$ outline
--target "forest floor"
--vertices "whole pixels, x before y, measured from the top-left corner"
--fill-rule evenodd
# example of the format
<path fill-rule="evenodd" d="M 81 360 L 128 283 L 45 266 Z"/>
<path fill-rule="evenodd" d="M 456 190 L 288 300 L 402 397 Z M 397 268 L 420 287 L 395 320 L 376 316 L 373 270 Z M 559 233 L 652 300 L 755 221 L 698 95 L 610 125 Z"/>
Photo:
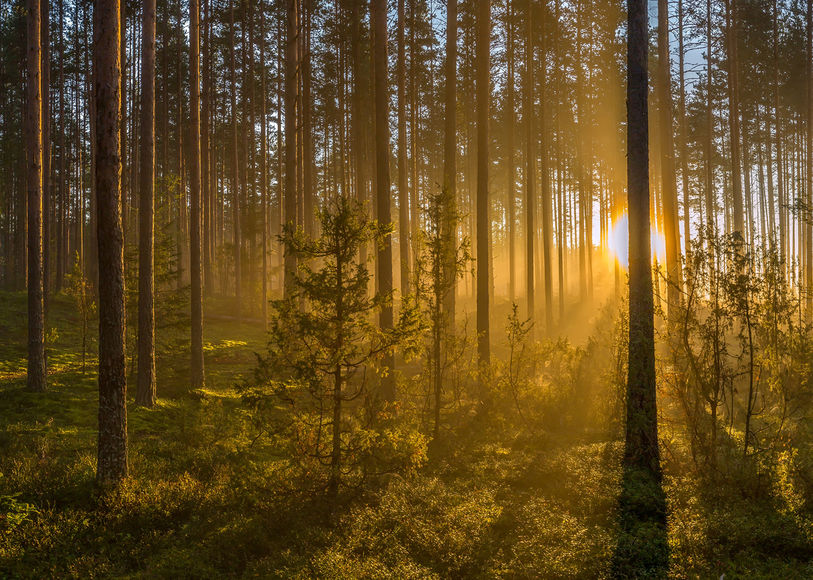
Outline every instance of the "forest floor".
<path fill-rule="evenodd" d="M 68 298 L 54 298 L 49 317 L 49 392 L 37 395 L 25 391 L 26 298 L 23 294 L 0 294 L 0 528 L 0 578 L 213 578 L 236 577 L 329 578 L 608 578 L 618 534 L 616 507 L 620 484 L 621 442 L 583 430 L 578 433 L 470 423 L 450 434 L 444 451 L 411 477 L 390 477 L 383 485 L 348 496 L 330 518 L 324 499 L 287 489 L 275 467 L 279 459 L 250 453 L 252 441 L 243 425 L 251 420 L 234 387 L 240 376 L 249 374 L 264 343 L 261 325 L 214 318 L 206 322 L 207 389 L 189 393 L 187 344 L 180 331 L 162 345 L 157 363 L 159 402 L 154 410 L 128 405 L 131 476 L 116 492 L 101 494 L 94 489 L 97 398 L 95 359 L 90 355 L 82 368 L 80 321 Z M 813 578 L 813 507 L 778 471 L 760 486 L 700 478 L 670 451 L 664 458 L 669 514 L 670 577 L 682 578 Z"/>

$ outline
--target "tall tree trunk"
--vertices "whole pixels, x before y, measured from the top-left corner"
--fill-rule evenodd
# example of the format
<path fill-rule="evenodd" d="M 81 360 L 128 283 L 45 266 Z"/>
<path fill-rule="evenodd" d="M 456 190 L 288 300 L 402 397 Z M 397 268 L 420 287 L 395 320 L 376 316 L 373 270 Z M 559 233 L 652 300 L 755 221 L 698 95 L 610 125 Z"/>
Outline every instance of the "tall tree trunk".
<path fill-rule="evenodd" d="M 805 154 L 806 162 L 805 188 L 806 194 L 806 203 L 808 208 L 813 207 L 813 0 L 807 0 L 806 27 L 806 132 L 806 150 Z M 808 321 L 813 320 L 813 220 L 807 218 L 806 224 L 806 316 Z"/>
<path fill-rule="evenodd" d="M 691 252 L 691 216 L 690 211 L 688 158 L 687 147 L 689 137 L 686 110 L 685 56 L 684 26 L 685 18 L 684 0 L 678 0 L 679 84 L 679 100 L 680 144 L 680 160 L 683 204 L 684 240 L 684 254 L 688 262 Z"/>
<path fill-rule="evenodd" d="M 490 365 L 490 333 L 489 274 L 489 233 L 490 229 L 488 181 L 489 132 L 490 62 L 490 34 L 491 0 L 479 0 L 476 18 L 476 109 L 477 143 L 476 230 L 477 244 L 476 257 L 477 261 L 476 302 L 477 313 L 476 326 L 478 337 L 478 360 L 481 367 Z"/>
<path fill-rule="evenodd" d="M 547 83 L 546 70 L 543 69 L 541 96 L 540 125 L 541 131 L 541 182 L 542 204 L 542 250 L 545 300 L 545 320 L 547 332 L 551 332 L 553 325 L 553 298 L 552 294 L 553 282 L 552 262 L 553 228 L 552 191 L 550 177 L 547 120 L 547 113 L 546 106 L 548 99 L 546 93 Z M 547 38 L 543 19 L 539 28 L 542 42 L 542 56 L 543 62 L 547 62 L 548 54 Z M 533 53 L 531 50 L 529 66 L 533 67 Z M 529 44 L 533 46 L 532 37 L 529 37 Z M 527 241 L 529 248 L 533 241 Z M 547 13 L 543 9 L 543 15 Z M 534 86 L 531 82 L 529 86 Z"/>
<path fill-rule="evenodd" d="M 64 0 L 59 0 L 59 37 L 58 41 L 59 59 L 59 142 L 58 146 L 59 154 L 59 177 L 57 198 L 58 202 L 57 239 L 57 251 L 55 285 L 56 293 L 61 292 L 67 258 L 67 248 L 68 244 L 67 233 L 67 193 L 68 177 L 66 173 L 66 159 L 67 155 L 66 142 L 65 82 L 64 69 L 65 52 L 64 45 Z"/>
<path fill-rule="evenodd" d="M 506 133 L 507 193 L 507 230 L 509 253 L 509 299 L 513 302 L 516 296 L 516 254 L 515 233 L 516 211 L 516 175 L 514 143 L 515 121 L 515 45 L 513 30 L 514 11 L 513 0 L 508 0 L 506 11 L 506 44 L 507 74 L 505 114 L 507 118 L 505 128 Z M 526 202 L 533 193 L 533 185 L 535 169 L 529 156 L 526 166 Z M 532 73 L 526 77 L 525 116 L 531 111 L 534 92 Z M 529 292 L 528 297 L 529 316 L 533 316 L 533 282 L 526 284 Z M 527 274 L 533 276 L 533 250 L 525 257 L 528 265 Z M 528 129 L 528 155 L 532 155 L 531 135 L 532 129 Z M 531 4 L 529 3 L 528 21 L 530 22 Z M 529 23 L 528 40 L 531 36 Z M 530 61 L 526 59 L 526 70 Z M 531 228 L 529 221 L 525 228 Z M 530 79 L 531 84 L 527 84 Z"/>
<path fill-rule="evenodd" d="M 378 223 L 385 225 L 391 223 L 389 157 L 390 159 L 389 137 L 387 53 L 387 0 L 372 0 L 371 8 L 374 28 L 374 58 L 375 136 L 376 170 L 376 206 Z M 387 297 L 392 291 L 392 255 L 391 236 L 388 236 L 383 244 L 379 245 L 377 257 L 377 270 L 378 292 Z M 381 309 L 379 317 L 380 328 L 385 331 L 393 328 L 393 310 L 390 302 Z M 382 384 L 382 396 L 387 402 L 395 399 L 395 386 L 393 376 L 390 371 L 384 378 Z M 384 366 L 392 370 L 394 362 L 393 354 L 387 353 L 384 360 Z"/>
<path fill-rule="evenodd" d="M 681 276 L 680 249 L 678 227 L 677 196 L 672 115 L 673 102 L 671 88 L 668 4 L 667 0 L 658 0 L 658 79 L 657 79 L 660 127 L 662 200 L 667 273 L 667 292 L 668 318 L 672 326 L 676 325 L 681 289 Z"/>
<path fill-rule="evenodd" d="M 409 233 L 410 229 L 409 210 L 409 191 L 407 185 L 407 147 L 405 87 L 406 83 L 405 48 L 405 0 L 398 0 L 397 8 L 398 14 L 397 45 L 397 81 L 398 103 L 398 184 L 399 206 L 399 238 L 401 285 L 402 298 L 410 293 L 410 246 Z"/>
<path fill-rule="evenodd" d="M 213 215 L 214 200 L 211 165 L 210 144 L 210 103 L 212 95 L 211 88 L 211 54 L 210 33 L 211 27 L 210 0 L 204 0 L 203 10 L 204 14 L 202 49 L 203 55 L 203 66 L 201 100 L 201 148 L 203 215 L 203 264 L 204 286 L 206 294 L 212 294 L 214 290 L 214 283 L 212 263 Z"/>
<path fill-rule="evenodd" d="M 457 0 L 447 0 L 445 81 L 444 106 L 444 147 L 443 170 L 443 186 L 446 191 L 447 206 L 444 213 L 444 226 L 447 246 L 454 251 L 448 252 L 446 277 L 451 283 L 444 304 L 446 322 L 454 329 L 456 303 L 457 273 L 456 254 L 458 221 L 457 214 L 457 190 L 456 186 L 457 170 L 457 126 L 456 122 L 457 88 L 457 35 L 458 31 L 457 16 Z"/>
<path fill-rule="evenodd" d="M 42 202 L 42 283 L 44 312 L 48 311 L 49 303 L 50 275 L 51 206 L 50 188 L 51 182 L 50 111 L 50 52 L 49 19 L 50 13 L 49 0 L 41 0 L 41 6 L 41 76 L 41 117 L 42 139 L 42 190 L 41 194 Z"/>
<path fill-rule="evenodd" d="M 139 192 L 139 257 L 138 328 L 138 363 L 136 403 L 148 407 L 154 406 L 157 397 L 155 376 L 154 309 L 154 204 L 155 112 L 156 0 L 145 0 L 142 10 L 141 101 L 141 120 Z"/>
<path fill-rule="evenodd" d="M 240 193 L 240 175 L 238 135 L 236 85 L 237 85 L 236 75 L 235 14 L 234 0 L 230 0 L 230 32 L 231 84 L 231 114 L 233 158 L 232 178 L 233 198 L 233 247 L 235 278 L 235 315 L 240 321 L 242 310 L 242 251 Z"/>
<path fill-rule="evenodd" d="M 268 215 L 269 209 L 268 198 L 267 125 L 266 63 L 265 58 L 265 46 L 266 34 L 265 17 L 266 7 L 264 2 L 260 2 L 260 55 L 261 77 L 261 182 L 262 234 L 261 238 L 262 248 L 261 256 L 262 262 L 261 307 L 264 328 L 267 328 L 268 314 L 268 258 L 267 254 L 268 248 Z"/>
<path fill-rule="evenodd" d="M 97 211 L 99 276 L 99 427 L 97 481 L 102 484 L 122 480 L 128 474 L 125 351 L 125 327 L 122 226 L 121 221 L 121 176 L 119 131 L 120 113 L 120 0 L 97 0 L 94 7 L 94 42 L 93 53 L 95 74 L 94 91 L 96 122 L 96 158 L 95 176 L 97 199 Z"/>
<path fill-rule="evenodd" d="M 629 355 L 627 397 L 626 440 L 624 458 L 625 467 L 644 471 L 660 482 L 661 475 L 658 442 L 654 344 L 654 314 L 650 240 L 650 211 L 648 133 L 648 81 L 647 77 L 648 53 L 646 0 L 628 0 L 629 13 L 628 17 L 627 96 L 628 134 L 627 138 L 629 231 Z"/>
<path fill-rule="evenodd" d="M 297 221 L 297 189 L 296 185 L 297 163 L 297 113 L 296 109 L 299 65 L 298 61 L 297 38 L 299 23 L 297 0 L 287 0 L 287 37 L 285 67 L 285 179 L 285 228 L 295 228 Z M 295 254 L 286 247 L 285 254 L 285 278 L 284 282 L 286 295 L 293 291 L 297 262 Z"/>
<path fill-rule="evenodd" d="M 535 145 L 537 136 L 534 132 L 534 103 L 535 97 L 534 64 L 534 43 L 533 0 L 528 0 L 527 5 L 526 28 L 525 67 L 524 107 L 523 113 L 525 117 L 527 142 L 525 180 L 526 190 L 525 203 L 526 267 L 526 287 L 527 315 L 529 319 L 533 320 L 535 313 L 535 307 L 534 240 L 537 234 L 535 221 L 536 215 L 536 195 L 534 185 L 536 174 L 536 156 Z"/>
<path fill-rule="evenodd" d="M 191 310 L 191 389 L 201 389 L 204 385 L 203 330 L 202 280 L 201 263 L 201 195 L 200 134 L 200 54 L 199 46 L 200 16 L 199 0 L 190 0 L 190 91 L 191 95 L 190 110 L 191 129 L 190 180 L 190 238 Z"/>
<path fill-rule="evenodd" d="M 705 185 L 707 224 L 709 230 L 708 234 L 713 237 L 717 236 L 714 182 L 714 129 L 713 106 L 713 79 L 712 56 L 712 21 L 713 15 L 712 6 L 712 0 L 707 0 L 706 9 L 706 48 L 707 70 L 707 83 L 706 122 L 707 126 L 706 145 L 706 166 Z M 708 248 L 712 247 L 711 240 Z"/>
<path fill-rule="evenodd" d="M 741 139 L 739 93 L 738 27 L 739 25 L 738 0 L 726 0 L 726 17 L 727 21 L 726 32 L 729 112 L 728 116 L 730 139 L 732 192 L 733 198 L 733 233 L 738 233 L 745 241 L 744 207 L 742 185 Z"/>
<path fill-rule="evenodd" d="M 42 233 L 42 209 L 43 159 L 42 142 L 41 25 L 40 0 L 27 0 L 27 60 L 28 76 L 25 112 L 25 125 L 27 148 L 27 216 L 28 246 L 27 250 L 28 264 L 28 361 L 27 386 L 30 391 L 44 392 L 46 388 L 46 367 L 44 347 L 44 327 Z"/>
<path fill-rule="evenodd" d="M 310 235 L 315 235 L 315 195 L 313 181 L 313 171 L 315 163 L 313 152 L 312 92 L 311 23 L 313 9 L 311 5 L 311 0 L 302 0 L 304 10 L 303 27 L 304 35 L 302 39 L 301 70 L 302 93 L 301 97 L 302 109 L 302 149 L 303 157 L 302 161 L 303 199 L 303 216 L 305 232 Z"/>

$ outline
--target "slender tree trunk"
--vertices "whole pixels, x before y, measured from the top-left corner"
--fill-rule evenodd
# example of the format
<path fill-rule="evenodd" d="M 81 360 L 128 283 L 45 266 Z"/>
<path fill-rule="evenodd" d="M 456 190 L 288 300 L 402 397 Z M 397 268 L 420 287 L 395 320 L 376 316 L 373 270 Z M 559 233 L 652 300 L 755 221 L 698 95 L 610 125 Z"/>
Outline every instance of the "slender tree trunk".
<path fill-rule="evenodd" d="M 399 203 L 399 243 L 400 255 L 401 291 L 402 297 L 408 295 L 410 291 L 410 246 L 409 233 L 410 229 L 409 212 L 409 192 L 407 184 L 407 147 L 405 87 L 406 83 L 405 48 L 405 0 L 398 0 L 397 59 L 398 122 L 398 181 Z"/>
<path fill-rule="evenodd" d="M 264 2 L 260 2 L 260 54 L 261 76 L 261 177 L 262 235 L 261 239 L 262 247 L 261 257 L 262 263 L 261 308 L 264 328 L 267 328 L 268 316 L 268 258 L 267 254 L 268 248 L 268 214 L 269 210 L 268 195 L 267 128 L 267 106 L 265 46 L 266 33 L 265 18 L 266 7 Z"/>
<path fill-rule="evenodd" d="M 526 246 L 526 285 L 527 317 L 533 321 L 535 313 L 535 307 L 534 240 L 537 233 L 536 228 L 536 195 L 534 185 L 536 174 L 536 158 L 535 145 L 537 136 L 534 132 L 534 97 L 535 93 L 534 68 L 534 43 L 533 0 L 527 0 L 526 28 L 525 68 L 524 108 L 527 142 L 525 180 L 526 189 L 525 202 L 525 212 L 526 224 L 525 228 Z"/>
<path fill-rule="evenodd" d="M 376 183 L 377 215 L 378 223 L 385 225 L 391 223 L 389 157 L 389 135 L 387 55 L 387 0 L 372 0 L 371 8 L 374 28 L 374 59 L 375 121 Z M 389 235 L 383 244 L 378 247 L 377 268 L 378 292 L 387 297 L 392 291 L 392 253 L 391 238 Z M 390 330 L 393 326 L 393 310 L 390 302 L 380 311 L 379 322 L 382 331 Z M 393 376 L 390 371 L 382 381 L 382 395 L 385 401 L 392 401 L 395 397 L 395 386 Z M 389 352 L 384 358 L 384 366 L 392 370 L 395 360 Z"/>
<path fill-rule="evenodd" d="M 49 306 L 50 274 L 51 260 L 50 256 L 51 224 L 51 199 L 50 195 L 51 176 L 50 117 L 50 37 L 49 33 L 50 9 L 49 0 L 40 0 L 41 4 L 41 82 L 42 86 L 41 93 L 42 162 L 42 283 L 44 312 L 48 312 Z"/>
<path fill-rule="evenodd" d="M 298 80 L 298 52 L 297 48 L 298 20 L 298 7 L 297 0 L 287 0 L 287 37 L 285 65 L 285 198 L 285 228 L 295 228 L 297 221 L 297 190 L 296 186 L 297 142 L 296 138 L 297 126 L 297 113 L 296 108 Z M 293 289 L 297 262 L 295 254 L 286 248 L 285 253 L 285 290 L 287 296 Z"/>
<path fill-rule="evenodd" d="M 67 195 L 68 177 L 66 173 L 66 160 L 67 154 L 65 137 L 66 131 L 65 88 L 64 63 L 65 58 L 64 39 L 64 0 L 59 0 L 59 37 L 58 41 L 59 59 L 59 142 L 58 146 L 59 154 L 59 177 L 57 198 L 58 202 L 57 239 L 57 251 L 55 285 L 55 292 L 61 292 L 66 265 L 68 241 L 67 236 Z"/>
<path fill-rule="evenodd" d="M 678 0 L 679 84 L 679 98 L 680 144 L 680 157 L 683 205 L 684 239 L 684 254 L 688 263 L 691 252 L 691 217 L 690 210 L 688 157 L 687 153 L 688 131 L 686 108 L 685 57 L 684 27 L 685 15 L 684 0 Z"/>
<path fill-rule="evenodd" d="M 156 21 L 156 0 L 145 0 L 142 8 L 141 103 L 141 120 L 139 192 L 139 251 L 138 334 L 138 362 L 136 403 L 148 407 L 154 406 L 157 397 L 155 376 L 154 309 L 154 225 L 155 93 Z"/>
<path fill-rule="evenodd" d="M 508 0 L 506 11 L 507 76 L 505 113 L 507 118 L 505 128 L 506 133 L 507 193 L 507 230 L 509 253 L 509 299 L 514 303 L 516 296 L 516 254 L 515 233 L 516 211 L 516 169 L 514 145 L 515 119 L 515 45 L 513 30 L 514 11 L 513 0 Z M 532 159 L 532 129 L 528 128 L 528 147 L 526 163 L 526 206 L 533 193 L 533 185 L 535 170 Z M 531 111 L 534 92 L 532 76 L 528 66 L 530 60 L 526 58 L 525 114 Z M 527 285 L 529 316 L 533 316 L 533 277 Z M 531 253 L 526 255 L 527 275 L 533 275 L 533 255 L 531 246 Z M 526 222 L 526 228 L 533 234 L 532 222 Z M 528 40 L 531 38 L 531 27 L 528 23 Z M 530 22 L 531 12 L 529 4 L 528 22 Z"/>
<path fill-rule="evenodd" d="M 671 328 L 676 324 L 680 298 L 681 279 L 680 250 L 678 227 L 677 196 L 674 151 L 671 81 L 669 35 L 668 0 L 658 0 L 658 69 L 659 111 L 661 150 L 661 172 L 663 215 L 667 270 L 667 293 L 668 317 Z"/>
<path fill-rule="evenodd" d="M 546 94 L 547 82 L 546 71 L 543 70 L 541 94 L 540 126 L 541 130 L 541 182 L 542 204 L 542 250 L 544 285 L 545 301 L 545 317 L 546 329 L 549 334 L 553 328 L 553 281 L 552 262 L 553 228 L 552 191 L 550 177 L 550 166 L 548 142 L 549 134 L 547 128 L 547 108 L 548 98 Z M 547 39 L 543 20 L 539 28 L 542 42 L 542 56 L 543 62 L 547 62 L 548 54 Z M 533 69 L 533 51 L 530 51 L 529 67 Z M 531 35 L 528 40 L 530 47 L 533 46 Z M 531 247 L 532 241 L 530 240 L 526 243 Z M 532 0 L 529 5 L 533 7 Z M 533 87 L 533 82 L 528 85 Z M 531 30 L 529 25 L 529 35 Z"/>
<path fill-rule="evenodd" d="M 444 129 L 443 186 L 446 190 L 447 207 L 445 208 L 444 225 L 448 247 L 454 250 L 448 253 L 446 266 L 447 270 L 446 278 L 451 281 L 443 306 L 447 323 L 454 329 L 456 304 L 457 274 L 456 254 L 458 221 L 457 216 L 457 190 L 456 186 L 457 170 L 457 126 L 456 122 L 457 88 L 457 0 L 447 0 L 445 81 L 444 106 Z"/>
<path fill-rule="evenodd" d="M 240 194 L 240 173 L 238 135 L 236 85 L 237 85 L 236 74 L 235 13 L 234 0 L 230 0 L 230 30 L 231 86 L 231 114 L 233 158 L 232 178 L 233 198 L 233 247 L 235 278 L 235 315 L 239 322 L 241 318 L 242 308 L 242 252 Z"/>
<path fill-rule="evenodd" d="M 28 246 L 27 250 L 28 266 L 28 361 L 27 384 L 29 391 L 44 392 L 46 388 L 46 367 L 44 345 L 44 319 L 42 234 L 43 166 L 42 136 L 41 25 L 40 0 L 27 0 L 27 65 L 28 71 L 27 94 L 25 105 L 25 125 L 27 148 L 27 216 Z"/>
<path fill-rule="evenodd" d="M 200 14 L 199 0 L 190 0 L 190 89 L 191 97 L 190 110 L 191 118 L 190 193 L 191 201 L 190 231 L 191 317 L 191 389 L 201 389 L 204 385 L 203 330 L 202 280 L 201 263 L 201 197 L 200 132 L 200 52 L 199 48 Z"/>
<path fill-rule="evenodd" d="M 203 215 L 203 261 L 204 287 L 206 295 L 211 295 L 214 291 L 214 283 L 212 263 L 213 213 L 214 202 L 210 150 L 210 102 L 212 94 L 211 89 L 211 56 L 210 33 L 211 27 L 210 0 L 204 0 L 203 8 L 204 16 L 202 49 L 203 55 L 203 64 L 201 102 L 201 148 Z"/>
<path fill-rule="evenodd" d="M 739 83 L 738 36 L 739 17 L 737 0 L 726 0 L 726 16 L 727 20 L 726 33 L 727 50 L 729 114 L 728 114 L 731 156 L 731 169 L 733 204 L 733 233 L 737 233 L 745 239 L 744 208 L 742 186 L 741 135 L 740 124 Z"/>
<path fill-rule="evenodd" d="M 805 187 L 807 208 L 813 207 L 813 0 L 807 0 L 806 27 L 806 120 L 806 180 Z M 809 323 L 813 319 L 813 221 L 809 217 L 806 221 L 806 314 Z"/>
<path fill-rule="evenodd" d="M 489 136 L 490 58 L 490 34 L 491 0 L 478 0 L 476 19 L 476 89 L 477 158 L 476 223 L 477 249 L 476 253 L 477 265 L 477 308 L 476 325 L 478 337 L 478 360 L 481 367 L 490 365 L 490 315 L 489 292 L 489 233 L 490 229 L 488 179 L 489 148 L 488 146 Z"/>
<path fill-rule="evenodd" d="M 121 220 L 121 175 L 119 131 L 120 113 L 120 7 L 119 0 L 96 0 L 94 8 L 94 93 L 96 121 L 96 158 L 95 176 L 97 199 L 97 210 L 99 277 L 99 426 L 97 481 L 102 484 L 118 481 L 128 475 L 125 352 L 125 328 L 122 225 Z"/>

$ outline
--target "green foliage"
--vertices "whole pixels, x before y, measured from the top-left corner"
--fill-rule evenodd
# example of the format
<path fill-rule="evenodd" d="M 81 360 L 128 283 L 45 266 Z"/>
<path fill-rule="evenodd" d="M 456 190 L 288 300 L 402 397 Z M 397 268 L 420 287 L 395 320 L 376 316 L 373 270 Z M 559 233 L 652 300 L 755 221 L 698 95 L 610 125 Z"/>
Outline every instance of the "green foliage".
<path fill-rule="evenodd" d="M 82 372 L 86 370 L 85 366 L 90 337 L 89 328 L 90 322 L 96 314 L 96 305 L 93 298 L 94 294 L 89 282 L 85 276 L 79 254 L 77 252 L 71 272 L 67 274 L 65 292 L 73 299 L 80 322 L 80 327 L 82 362 Z"/>
<path fill-rule="evenodd" d="M 328 203 L 319 213 L 321 235 L 310 239 L 302 231 L 286 230 L 281 238 L 287 251 L 297 256 L 299 264 L 292 286 L 285 297 L 271 301 L 267 355 L 259 357 L 253 378 L 242 387 L 244 401 L 257 410 L 271 413 L 269 419 L 288 433 L 290 457 L 301 473 L 303 484 L 317 488 L 326 485 L 334 495 L 340 483 L 355 485 L 372 472 L 410 469 L 421 462 L 423 440 L 417 437 L 402 436 L 404 425 L 383 431 L 377 392 L 369 384 L 374 371 L 386 374 L 390 369 L 375 367 L 383 355 L 399 347 L 409 352 L 415 349 L 420 320 L 414 308 L 402 307 L 398 323 L 391 329 L 380 329 L 372 317 L 392 301 L 392 294 L 368 294 L 370 276 L 366 265 L 358 260 L 359 248 L 366 244 L 381 244 L 392 229 L 370 220 L 364 207 L 355 201 L 342 197 Z M 288 412 L 280 414 L 278 407 L 284 403 Z M 405 452 L 399 461 L 393 462 L 401 449 Z M 385 456 L 382 464 L 372 459 Z M 329 464 L 329 472 L 322 467 Z"/>
<path fill-rule="evenodd" d="M 30 503 L 22 502 L 17 499 L 21 494 L 0 495 L 0 529 L 10 530 L 18 526 L 33 516 L 39 513 L 39 510 Z"/>

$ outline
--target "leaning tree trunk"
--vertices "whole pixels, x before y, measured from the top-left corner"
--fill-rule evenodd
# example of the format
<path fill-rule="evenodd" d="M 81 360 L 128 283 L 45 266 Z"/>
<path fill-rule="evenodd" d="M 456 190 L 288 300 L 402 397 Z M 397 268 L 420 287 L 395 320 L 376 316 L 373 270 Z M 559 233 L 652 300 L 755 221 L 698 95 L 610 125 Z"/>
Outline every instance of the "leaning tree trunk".
<path fill-rule="evenodd" d="M 102 483 L 114 482 L 126 477 L 128 472 L 125 355 L 125 327 L 122 226 L 121 221 L 121 176 L 119 131 L 120 113 L 120 0 L 97 0 L 94 7 L 94 42 L 93 53 L 95 72 L 94 94 L 96 121 L 96 155 L 95 174 L 96 192 L 99 287 L 99 424 L 97 482 Z"/>
<path fill-rule="evenodd" d="M 44 346 L 44 323 L 42 242 L 42 189 L 43 177 L 41 71 L 41 39 L 40 0 L 27 0 L 27 59 L 28 77 L 25 116 L 25 127 L 27 147 L 27 195 L 28 247 L 27 251 L 28 263 L 28 362 L 27 385 L 29 390 L 42 393 L 46 388 L 46 370 Z"/>
<path fill-rule="evenodd" d="M 138 319 L 138 361 L 136 401 L 139 405 L 153 407 L 157 398 L 155 377 L 154 310 L 154 170 L 155 148 L 155 70 L 156 0 L 145 0 L 142 10 L 141 111 L 141 120 L 139 194 L 139 268 Z"/>

